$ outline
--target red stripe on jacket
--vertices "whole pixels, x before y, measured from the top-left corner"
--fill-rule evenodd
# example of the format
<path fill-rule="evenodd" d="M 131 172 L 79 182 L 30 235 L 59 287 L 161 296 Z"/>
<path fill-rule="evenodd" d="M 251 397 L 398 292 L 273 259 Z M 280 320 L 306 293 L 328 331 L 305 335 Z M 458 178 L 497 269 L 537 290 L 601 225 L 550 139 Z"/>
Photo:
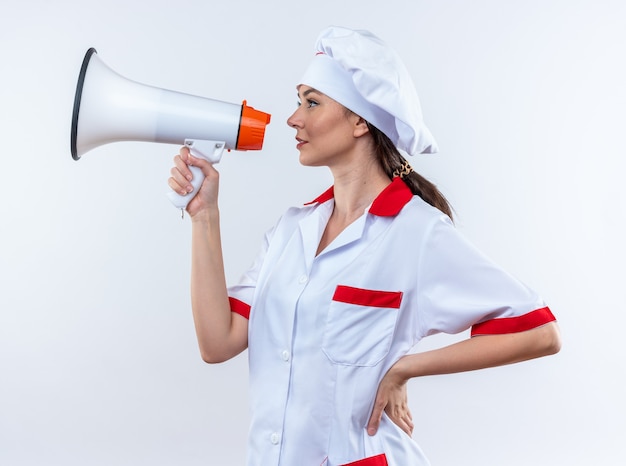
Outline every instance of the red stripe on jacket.
<path fill-rule="evenodd" d="M 340 466 L 389 466 L 385 454 L 381 454 L 374 456 L 370 457 L 360 460 L 342 465 Z"/>
<path fill-rule="evenodd" d="M 342 285 L 338 285 L 333 296 L 333 301 L 366 306 L 399 309 L 402 299 L 402 292 L 373 290 L 357 288 Z"/>
<path fill-rule="evenodd" d="M 251 306 L 235 298 L 229 297 L 229 300 L 231 311 L 236 313 L 242 316 L 247 319 L 249 319 Z"/>
<path fill-rule="evenodd" d="M 496 318 L 474 325 L 471 330 L 471 336 L 482 335 L 495 335 L 500 334 L 515 333 L 532 329 L 556 320 L 556 319 L 548 307 L 544 307 L 520 316 L 504 318 Z"/>

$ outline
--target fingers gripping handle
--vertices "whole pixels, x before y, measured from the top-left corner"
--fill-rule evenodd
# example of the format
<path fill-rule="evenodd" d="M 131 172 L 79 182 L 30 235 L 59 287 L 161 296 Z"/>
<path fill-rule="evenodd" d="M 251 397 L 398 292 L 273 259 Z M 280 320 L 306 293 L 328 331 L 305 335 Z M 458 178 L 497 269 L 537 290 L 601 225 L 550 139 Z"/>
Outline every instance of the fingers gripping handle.
<path fill-rule="evenodd" d="M 225 148 L 225 141 L 220 141 L 198 140 L 186 139 L 185 144 L 189 149 L 193 157 L 202 158 L 213 164 L 219 163 L 223 152 Z M 202 184 L 205 177 L 202 171 L 199 167 L 189 166 L 192 173 L 192 179 L 191 184 L 193 188 L 192 192 L 185 195 L 184 196 L 172 190 L 168 193 L 168 197 L 174 206 L 180 209 L 185 209 L 190 201 L 196 195 Z"/>
<path fill-rule="evenodd" d="M 184 196 L 172 190 L 168 193 L 168 197 L 174 206 L 179 209 L 185 209 L 190 201 L 195 196 L 203 182 L 205 177 L 201 169 L 194 166 L 189 167 L 192 173 L 192 177 L 191 185 L 193 186 L 193 190 L 191 193 L 184 195 Z"/>

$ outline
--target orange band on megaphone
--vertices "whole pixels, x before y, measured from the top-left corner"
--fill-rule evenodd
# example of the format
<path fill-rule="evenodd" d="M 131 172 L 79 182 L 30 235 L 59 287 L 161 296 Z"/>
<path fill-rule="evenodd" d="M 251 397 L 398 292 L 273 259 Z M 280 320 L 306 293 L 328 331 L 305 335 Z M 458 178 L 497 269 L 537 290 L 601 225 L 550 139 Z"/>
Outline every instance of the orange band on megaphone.
<path fill-rule="evenodd" d="M 245 99 L 242 104 L 242 110 L 236 150 L 260 150 L 263 144 L 265 129 L 266 125 L 270 123 L 271 115 L 248 106 Z"/>

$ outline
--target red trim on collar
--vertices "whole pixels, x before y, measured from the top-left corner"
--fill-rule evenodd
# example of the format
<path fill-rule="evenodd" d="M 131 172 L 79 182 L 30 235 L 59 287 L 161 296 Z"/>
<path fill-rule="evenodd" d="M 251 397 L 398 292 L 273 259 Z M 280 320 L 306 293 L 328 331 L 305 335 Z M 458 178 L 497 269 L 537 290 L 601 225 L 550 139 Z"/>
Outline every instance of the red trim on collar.
<path fill-rule="evenodd" d="M 380 216 L 396 216 L 411 199 L 414 196 L 410 189 L 400 177 L 395 177 L 392 181 L 379 195 L 374 201 L 369 210 L 370 213 Z"/>
<path fill-rule="evenodd" d="M 389 185 L 379 194 L 370 207 L 369 212 L 378 216 L 396 216 L 411 199 L 414 196 L 410 189 L 400 177 L 395 177 Z M 331 187 L 311 202 L 306 203 L 305 205 L 317 203 L 324 203 L 334 197 L 334 187 Z"/>
<path fill-rule="evenodd" d="M 319 196 L 313 200 L 307 203 L 304 204 L 306 205 L 310 205 L 316 203 L 322 204 L 323 203 L 328 201 L 329 200 L 334 198 L 334 188 L 332 185 L 331 187 Z"/>

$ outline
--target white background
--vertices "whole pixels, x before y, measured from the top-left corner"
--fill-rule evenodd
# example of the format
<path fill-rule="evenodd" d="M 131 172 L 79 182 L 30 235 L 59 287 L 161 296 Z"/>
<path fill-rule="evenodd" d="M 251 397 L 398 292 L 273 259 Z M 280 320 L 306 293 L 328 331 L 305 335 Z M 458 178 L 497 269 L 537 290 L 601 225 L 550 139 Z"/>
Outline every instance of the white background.
<path fill-rule="evenodd" d="M 208 367 L 199 359 L 189 306 L 189 225 L 165 198 L 167 176 L 177 146 L 129 142 L 95 148 L 76 163 L 69 154 L 70 122 L 77 76 L 85 50 L 96 47 L 100 58 L 124 76 L 143 83 L 237 103 L 242 100 L 273 115 L 262 152 L 227 153 L 220 164 L 223 238 L 228 279 L 233 282 L 251 261 L 264 232 L 288 206 L 304 204 L 329 186 L 330 177 L 324 169 L 307 169 L 298 165 L 293 131 L 284 122 L 296 105 L 295 85 L 309 61 L 318 32 L 329 24 L 369 29 L 390 43 L 406 61 L 420 93 L 425 117 L 441 148 L 440 154 L 411 159 L 414 167 L 441 187 L 456 209 L 458 227 L 488 255 L 542 294 L 560 321 L 564 342 L 562 352 L 556 356 L 509 367 L 410 381 L 410 400 L 416 426 L 414 436 L 436 466 L 623 465 L 626 424 L 624 369 L 624 181 L 626 82 L 626 4 L 620 0 L 439 1 L 319 0 L 314 2 L 233 0 L 1 1 L 0 12 L 0 465 L 242 465 L 248 421 L 246 354 L 226 364 Z M 424 347 L 443 345 L 459 337 L 434 337 Z"/>

